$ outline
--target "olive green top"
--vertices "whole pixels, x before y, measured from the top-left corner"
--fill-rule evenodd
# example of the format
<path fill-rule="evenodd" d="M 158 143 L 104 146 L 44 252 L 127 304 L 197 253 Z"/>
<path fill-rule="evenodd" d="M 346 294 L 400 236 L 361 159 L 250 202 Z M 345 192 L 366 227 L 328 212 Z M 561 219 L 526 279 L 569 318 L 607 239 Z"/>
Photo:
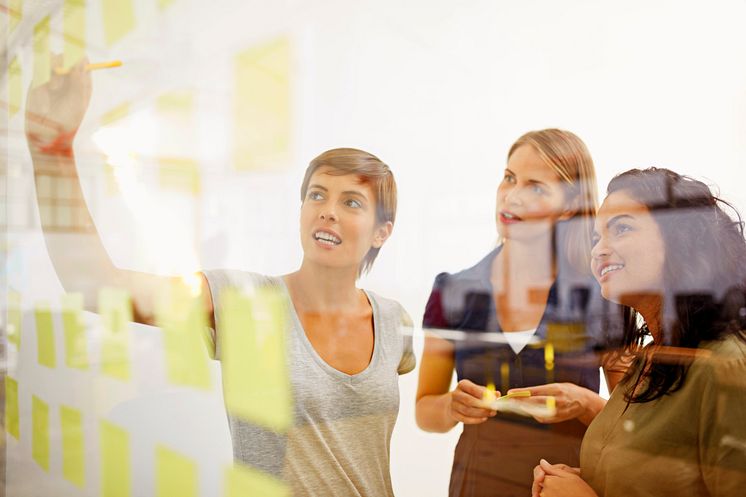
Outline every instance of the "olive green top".
<path fill-rule="evenodd" d="M 584 438 L 580 456 L 582 477 L 602 497 L 746 496 L 746 343 L 733 336 L 724 340 L 703 344 L 697 352 L 681 389 L 652 402 L 627 404 L 624 398 L 626 384 L 620 384 L 613 392 L 606 406 L 589 427 Z"/>

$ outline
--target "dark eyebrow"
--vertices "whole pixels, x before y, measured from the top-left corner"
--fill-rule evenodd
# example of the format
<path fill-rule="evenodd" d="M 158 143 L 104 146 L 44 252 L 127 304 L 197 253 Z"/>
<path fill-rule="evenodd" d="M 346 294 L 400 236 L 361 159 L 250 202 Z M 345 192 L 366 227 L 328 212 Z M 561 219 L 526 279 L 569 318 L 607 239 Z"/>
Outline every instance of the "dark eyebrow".
<path fill-rule="evenodd" d="M 327 191 L 329 190 L 325 187 L 321 185 L 317 184 L 310 184 L 308 188 L 309 190 L 313 188 L 319 189 L 322 190 Z"/>
<path fill-rule="evenodd" d="M 353 195 L 361 197 L 364 199 L 367 199 L 367 196 L 363 193 L 359 191 L 353 190 L 348 190 L 348 191 L 341 192 L 346 195 Z"/>
<path fill-rule="evenodd" d="M 606 227 L 607 229 L 622 219 L 628 218 L 629 219 L 634 220 L 634 217 L 628 214 L 622 214 L 616 216 L 611 219 L 606 223 Z"/>

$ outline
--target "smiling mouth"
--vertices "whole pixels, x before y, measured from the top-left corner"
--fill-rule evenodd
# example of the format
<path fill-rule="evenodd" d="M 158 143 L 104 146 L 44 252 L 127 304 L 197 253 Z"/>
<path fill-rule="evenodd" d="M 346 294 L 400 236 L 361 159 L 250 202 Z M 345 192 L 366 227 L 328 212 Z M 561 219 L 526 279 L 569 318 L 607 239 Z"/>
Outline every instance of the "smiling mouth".
<path fill-rule="evenodd" d="M 605 266 L 600 272 L 600 277 L 603 277 L 602 278 L 606 275 L 612 272 L 614 272 L 624 268 L 624 264 L 612 264 Z"/>
<path fill-rule="evenodd" d="M 325 245 L 334 246 L 338 245 L 342 243 L 341 239 L 330 233 L 323 231 L 317 231 L 313 236 L 315 240 Z"/>
<path fill-rule="evenodd" d="M 522 218 L 512 213 L 505 211 L 501 211 L 499 215 L 501 222 L 508 224 L 517 222 L 522 221 Z"/>

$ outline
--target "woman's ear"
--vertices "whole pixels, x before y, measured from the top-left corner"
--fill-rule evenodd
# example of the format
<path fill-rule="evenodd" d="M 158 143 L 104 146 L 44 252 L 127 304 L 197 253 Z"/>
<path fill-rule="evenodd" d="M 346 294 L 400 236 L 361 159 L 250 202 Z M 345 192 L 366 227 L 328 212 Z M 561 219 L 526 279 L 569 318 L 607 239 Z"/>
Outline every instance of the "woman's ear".
<path fill-rule="evenodd" d="M 390 237 L 393 230 L 393 222 L 388 221 L 377 226 L 375 230 L 374 237 L 372 245 L 373 248 L 380 248 L 389 237 Z"/>

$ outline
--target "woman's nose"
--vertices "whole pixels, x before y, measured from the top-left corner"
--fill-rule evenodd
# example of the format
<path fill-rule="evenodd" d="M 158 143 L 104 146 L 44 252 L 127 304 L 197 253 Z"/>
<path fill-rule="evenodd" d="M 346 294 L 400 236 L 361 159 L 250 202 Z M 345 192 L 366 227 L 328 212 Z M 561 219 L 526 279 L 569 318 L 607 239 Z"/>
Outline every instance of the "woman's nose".
<path fill-rule="evenodd" d="M 320 219 L 322 220 L 334 222 L 338 220 L 336 214 L 333 210 L 329 209 L 326 209 L 321 211 L 320 215 Z"/>
<path fill-rule="evenodd" d="M 611 251 L 604 238 L 599 238 L 594 244 L 591 251 L 591 257 L 594 259 L 599 259 L 604 258 L 609 256 Z"/>

